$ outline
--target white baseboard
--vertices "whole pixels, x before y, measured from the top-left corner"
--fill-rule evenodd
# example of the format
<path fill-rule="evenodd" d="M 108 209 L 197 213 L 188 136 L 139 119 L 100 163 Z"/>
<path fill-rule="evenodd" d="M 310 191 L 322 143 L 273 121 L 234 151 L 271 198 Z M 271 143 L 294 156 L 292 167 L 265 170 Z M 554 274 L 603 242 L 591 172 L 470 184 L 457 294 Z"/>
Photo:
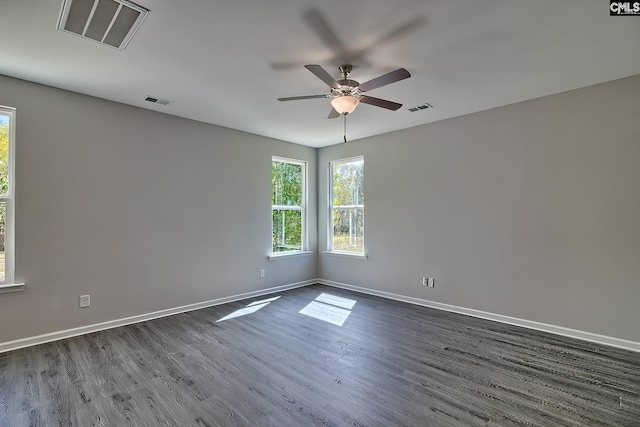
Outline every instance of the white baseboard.
<path fill-rule="evenodd" d="M 551 333 L 564 336 L 634 351 L 640 352 L 640 343 L 573 329 L 549 324 L 492 313 L 421 299 L 342 283 L 323 279 L 317 279 L 317 283 L 325 285 L 377 296 L 442 310 L 500 322 Z"/>
<path fill-rule="evenodd" d="M 134 316 L 31 337 L 0 343 L 0 353 L 40 344 L 145 321 L 231 302 L 244 299 L 256 297 L 315 284 L 320 284 L 423 306 L 519 326 L 592 342 L 625 349 L 640 352 L 640 343 L 544 323 L 517 318 L 416 298 L 323 279 L 309 280 L 231 296 L 169 309 Z"/>
<path fill-rule="evenodd" d="M 0 353 L 40 344 L 104 330 L 182 313 L 240 300 L 284 291 L 296 288 L 318 283 L 318 280 L 309 280 L 245 293 L 231 296 L 183 306 L 124 318 L 65 330 L 45 334 L 11 341 L 0 343 Z"/>

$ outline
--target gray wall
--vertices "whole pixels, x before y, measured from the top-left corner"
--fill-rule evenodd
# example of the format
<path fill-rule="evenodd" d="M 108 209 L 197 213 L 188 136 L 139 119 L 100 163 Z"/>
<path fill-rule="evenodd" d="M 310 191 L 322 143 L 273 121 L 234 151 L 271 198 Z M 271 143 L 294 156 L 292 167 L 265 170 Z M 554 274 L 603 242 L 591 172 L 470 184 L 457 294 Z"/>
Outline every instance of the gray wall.
<path fill-rule="evenodd" d="M 640 76 L 629 78 L 384 135 L 321 149 L 318 156 L 319 180 L 319 249 L 326 249 L 326 198 L 328 161 L 363 154 L 365 158 L 365 249 L 370 258 L 365 261 L 320 255 L 318 276 L 329 280 L 509 316 L 640 342 L 640 103 Z M 437 278 L 434 290 L 421 285 L 422 275 Z"/>
<path fill-rule="evenodd" d="M 271 240 L 270 164 L 272 154 L 309 161 L 310 244 L 316 246 L 316 149 L 309 148 L 0 76 L 0 104 L 17 107 L 16 191 L 16 281 L 25 281 L 28 287 L 21 293 L 0 295 L 0 342 L 146 313 L 311 279 L 317 277 L 317 256 L 306 256 L 268 262 Z M 93 305 L 87 309 L 78 309 L 78 296 L 90 293 Z M 266 268 L 266 278 L 259 279 L 259 268 Z"/>
<path fill-rule="evenodd" d="M 640 342 L 640 196 L 640 137 L 639 76 L 363 140 L 316 150 L 0 76 L 0 104 L 17 107 L 16 280 L 28 282 L 24 292 L 0 296 L 0 342 L 111 320 L 320 277 L 339 282 Z M 267 261 L 270 244 L 270 159 L 273 154 L 309 161 L 311 247 L 326 248 L 327 161 L 361 154 L 366 156 L 366 261 L 320 255 Z M 92 308 L 78 309 L 80 294 L 92 295 Z M 420 285 L 422 275 L 437 278 L 434 290 Z M 267 278 L 259 279 L 258 268 L 266 268 Z"/>

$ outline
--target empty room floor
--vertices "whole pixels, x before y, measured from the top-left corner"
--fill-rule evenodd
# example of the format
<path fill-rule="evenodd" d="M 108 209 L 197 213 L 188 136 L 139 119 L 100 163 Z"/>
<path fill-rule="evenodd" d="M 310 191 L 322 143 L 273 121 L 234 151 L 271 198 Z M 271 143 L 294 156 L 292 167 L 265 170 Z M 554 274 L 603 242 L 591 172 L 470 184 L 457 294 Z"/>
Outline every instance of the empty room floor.
<path fill-rule="evenodd" d="M 502 426 L 525 425 L 554 426 L 640 426 L 640 353 L 628 351 L 330 287 L 315 285 L 247 300 L 240 301 L 0 354 L 0 426 L 388 426 Z"/>

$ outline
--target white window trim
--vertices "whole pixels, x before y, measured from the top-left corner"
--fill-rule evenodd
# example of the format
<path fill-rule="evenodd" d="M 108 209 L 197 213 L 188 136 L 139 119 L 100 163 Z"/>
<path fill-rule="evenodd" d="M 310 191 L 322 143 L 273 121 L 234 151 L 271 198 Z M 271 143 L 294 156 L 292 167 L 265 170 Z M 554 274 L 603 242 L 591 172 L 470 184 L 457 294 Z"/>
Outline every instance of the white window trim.
<path fill-rule="evenodd" d="M 14 233 L 15 221 L 15 210 L 14 206 L 15 188 L 15 144 L 16 122 L 16 108 L 0 105 L 0 113 L 9 117 L 10 122 L 9 131 L 8 164 L 8 179 L 9 183 L 7 196 L 0 196 L 0 201 L 6 202 L 5 235 L 5 281 L 0 284 L 0 293 L 23 291 L 25 283 L 14 283 L 15 275 L 15 237 Z"/>
<path fill-rule="evenodd" d="M 295 257 L 312 255 L 314 253 L 313 251 L 305 250 L 298 250 L 300 251 L 281 252 L 277 253 L 273 253 L 267 257 L 270 260 L 274 260 Z"/>
<path fill-rule="evenodd" d="M 308 161 L 277 156 L 271 156 L 271 162 L 283 162 L 301 165 L 302 167 L 302 191 L 301 204 L 300 206 L 278 205 L 271 205 L 272 219 L 273 217 L 273 209 L 284 210 L 296 210 L 301 211 L 301 219 L 302 239 L 301 243 L 302 247 L 300 250 L 296 250 L 284 252 L 273 252 L 273 247 L 267 258 L 270 260 L 280 259 L 295 256 L 307 255 L 314 252 L 308 250 L 307 209 L 307 197 L 308 191 L 307 187 L 308 177 Z M 273 222 L 271 225 L 271 233 L 273 233 Z"/>
<path fill-rule="evenodd" d="M 322 251 L 323 254 L 331 256 L 343 257 L 348 258 L 352 258 L 362 260 L 366 260 L 368 259 L 368 255 L 364 253 L 345 252 L 343 251 L 332 251 L 326 250 L 328 251 Z"/>
<path fill-rule="evenodd" d="M 6 284 L 0 285 L 0 294 L 15 292 L 19 292 L 23 290 L 26 284 L 22 283 L 17 283 L 19 284 Z"/>
<path fill-rule="evenodd" d="M 364 205 L 340 205 L 336 207 L 333 204 L 333 165 L 361 161 L 364 163 L 364 155 L 355 156 L 329 161 L 328 186 L 328 205 L 327 238 L 327 247 L 329 248 L 321 253 L 333 256 L 361 259 L 365 260 L 369 258 L 364 247 L 362 253 L 342 251 L 333 250 L 333 209 L 335 208 L 339 209 L 360 208 L 362 209 L 364 215 Z"/>

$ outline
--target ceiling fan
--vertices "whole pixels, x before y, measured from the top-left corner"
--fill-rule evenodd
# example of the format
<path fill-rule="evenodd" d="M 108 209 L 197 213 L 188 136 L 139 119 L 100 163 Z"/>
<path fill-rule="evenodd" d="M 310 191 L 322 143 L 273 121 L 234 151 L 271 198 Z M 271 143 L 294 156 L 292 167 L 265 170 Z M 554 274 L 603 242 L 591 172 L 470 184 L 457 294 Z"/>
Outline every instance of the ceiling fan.
<path fill-rule="evenodd" d="M 324 63 L 335 65 L 344 64 L 350 64 L 356 67 L 379 68 L 369 57 L 372 53 L 399 39 L 406 37 L 425 26 L 426 22 L 424 17 L 416 16 L 393 27 L 385 35 L 370 38 L 368 43 L 359 47 L 342 41 L 340 32 L 335 29 L 325 15 L 317 9 L 311 8 L 303 12 L 302 19 L 307 25 L 330 50 L 330 55 L 323 60 Z M 275 70 L 286 70 L 303 66 L 306 62 L 297 61 L 291 61 L 270 63 Z"/>
<path fill-rule="evenodd" d="M 332 109 L 328 117 L 329 119 L 352 113 L 360 102 L 379 107 L 395 111 L 402 107 L 402 104 L 366 95 L 363 93 L 407 78 L 411 76 L 407 69 L 401 68 L 378 77 L 361 84 L 358 81 L 347 79 L 352 70 L 352 65 L 344 64 L 338 68 L 343 78 L 336 81 L 326 70 L 319 65 L 305 65 L 305 67 L 317 77 L 330 86 L 330 92 L 325 94 L 278 98 L 279 101 L 288 101 L 319 98 L 331 98 Z"/>

